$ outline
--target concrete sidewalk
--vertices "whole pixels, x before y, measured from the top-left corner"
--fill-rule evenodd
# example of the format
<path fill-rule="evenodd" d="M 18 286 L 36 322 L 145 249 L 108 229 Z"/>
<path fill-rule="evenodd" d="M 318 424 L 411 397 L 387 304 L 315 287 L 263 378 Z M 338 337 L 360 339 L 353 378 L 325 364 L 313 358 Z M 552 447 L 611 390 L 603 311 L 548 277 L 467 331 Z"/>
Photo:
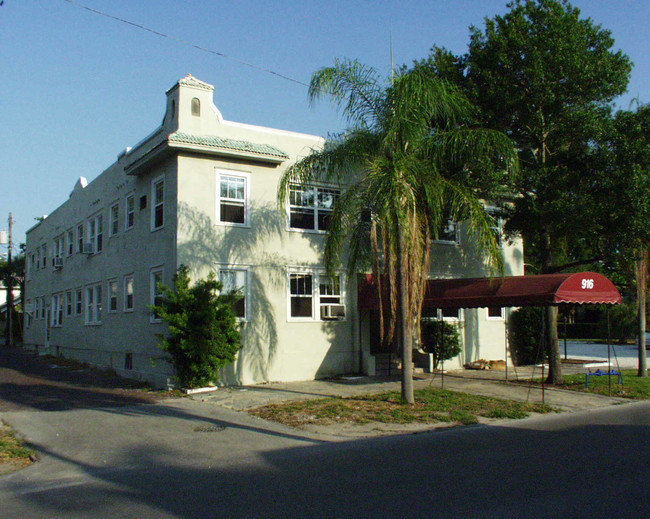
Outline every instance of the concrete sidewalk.
<path fill-rule="evenodd" d="M 542 393 L 541 388 L 526 383 L 532 376 L 541 377 L 540 368 L 525 367 L 508 370 L 508 381 L 505 380 L 505 371 L 482 371 L 462 370 L 450 372 L 444 375 L 438 374 L 419 374 L 414 381 L 415 390 L 430 387 L 443 388 L 474 394 L 531 403 L 542 402 L 566 411 L 588 410 L 623 403 L 630 401 L 625 399 L 546 387 Z M 239 411 L 274 403 L 329 397 L 346 397 L 400 390 L 400 378 L 341 377 L 329 379 L 299 382 L 273 383 L 234 387 L 225 387 L 209 393 L 200 393 L 189 397 L 195 400 L 210 402 L 231 409 Z M 574 367 L 563 367 L 564 373 L 573 372 L 585 373 L 585 369 L 578 365 Z"/>

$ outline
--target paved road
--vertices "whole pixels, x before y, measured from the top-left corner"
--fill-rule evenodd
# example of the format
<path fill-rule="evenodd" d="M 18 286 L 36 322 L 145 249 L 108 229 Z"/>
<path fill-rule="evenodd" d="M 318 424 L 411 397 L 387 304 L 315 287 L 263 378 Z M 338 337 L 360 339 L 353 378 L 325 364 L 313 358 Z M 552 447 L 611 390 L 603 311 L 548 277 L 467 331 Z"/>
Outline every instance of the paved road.
<path fill-rule="evenodd" d="M 79 517 L 199 517 L 456 517 L 642 517 L 647 515 L 650 403 L 641 403 L 602 407 L 596 410 L 549 416 L 509 423 L 503 426 L 484 426 L 354 441 L 339 441 L 268 423 L 213 403 L 184 399 L 144 403 L 129 399 L 138 396 L 109 386 L 85 388 L 74 381 L 66 382 L 68 392 L 58 396 L 74 395 L 68 406 L 53 401 L 44 406 L 24 379 L 27 398 L 21 404 L 19 391 L 9 391 L 11 408 L 0 413 L 34 444 L 42 460 L 28 469 L 0 477 L 0 518 Z M 46 388 L 45 375 L 17 373 Z M 121 395 L 128 399 L 115 401 L 115 397 L 82 396 L 86 391 Z"/>
<path fill-rule="evenodd" d="M 277 426 L 270 428 L 243 415 L 214 405 L 186 400 L 146 406 L 128 406 L 117 409 L 30 413 L 14 412 L 12 418 L 33 437 L 49 437 L 49 443 L 37 447 L 47 457 L 43 462 L 18 473 L 0 477 L 0 517 L 197 517 L 265 518 L 271 517 L 642 517 L 647 516 L 650 405 L 642 403 L 523 421 L 500 427 L 486 426 L 348 442 L 323 442 Z M 52 426 L 66 439 L 52 442 Z M 76 421 L 75 432 L 67 427 Z"/>

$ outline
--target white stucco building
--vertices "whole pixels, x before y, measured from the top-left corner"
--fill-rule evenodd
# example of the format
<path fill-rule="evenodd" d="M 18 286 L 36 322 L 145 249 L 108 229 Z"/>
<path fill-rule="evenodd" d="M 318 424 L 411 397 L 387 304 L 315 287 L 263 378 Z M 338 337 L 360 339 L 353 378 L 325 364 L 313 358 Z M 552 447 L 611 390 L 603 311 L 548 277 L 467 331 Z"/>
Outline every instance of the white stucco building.
<path fill-rule="evenodd" d="M 44 352 L 63 355 L 116 370 L 120 374 L 165 386 L 173 373 L 157 343 L 166 326 L 153 318 L 148 306 L 154 301 L 157 280 L 169 285 L 178 266 L 186 263 L 197 277 L 214 270 L 227 288 L 242 288 L 245 297 L 236 310 L 241 323 L 243 346 L 235 363 L 224 371 L 222 382 L 230 384 L 299 380 L 353 372 L 374 373 L 375 366 L 367 318 L 357 307 L 356 279 L 332 281 L 323 276 L 322 257 L 327 217 L 338 191 L 334 186 L 316 186 L 308 190 L 294 189 L 285 215 L 277 206 L 277 185 L 286 167 L 325 142 L 319 137 L 226 121 L 212 102 L 213 87 L 188 75 L 168 90 L 165 115 L 161 126 L 144 140 L 120 154 L 116 162 L 89 183 L 80 177 L 67 200 L 27 233 L 24 346 Z M 465 349 L 449 366 L 460 365 L 473 359 L 504 359 L 504 325 L 500 314 L 482 309 L 464 311 L 448 318 L 462 320 Z M 468 277 L 484 275 L 481 259 L 459 225 L 434 245 L 432 277 Z M 507 275 L 523 274 L 523 254 L 520 242 L 503 246 Z"/>

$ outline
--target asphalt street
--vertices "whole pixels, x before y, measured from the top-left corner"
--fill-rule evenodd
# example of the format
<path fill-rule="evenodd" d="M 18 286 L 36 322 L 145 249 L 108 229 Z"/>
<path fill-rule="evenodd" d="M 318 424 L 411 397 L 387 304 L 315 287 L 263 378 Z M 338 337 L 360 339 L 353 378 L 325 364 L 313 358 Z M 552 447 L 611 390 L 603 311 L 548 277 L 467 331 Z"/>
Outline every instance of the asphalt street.
<path fill-rule="evenodd" d="M 25 470 L 0 476 L 0 518 L 81 517 L 194 518 L 341 517 L 640 517 L 647 516 L 650 406 L 648 402 L 602 405 L 590 410 L 557 414 L 503 423 L 355 440 L 302 431 L 270 423 L 220 405 L 218 400 L 169 399 L 155 400 L 87 374 L 97 385 L 82 382 L 69 373 L 53 383 L 51 372 L 25 373 L 16 366 L 0 376 L 14 378 L 0 385 L 0 418 L 14 426 L 35 448 L 41 460 Z"/>

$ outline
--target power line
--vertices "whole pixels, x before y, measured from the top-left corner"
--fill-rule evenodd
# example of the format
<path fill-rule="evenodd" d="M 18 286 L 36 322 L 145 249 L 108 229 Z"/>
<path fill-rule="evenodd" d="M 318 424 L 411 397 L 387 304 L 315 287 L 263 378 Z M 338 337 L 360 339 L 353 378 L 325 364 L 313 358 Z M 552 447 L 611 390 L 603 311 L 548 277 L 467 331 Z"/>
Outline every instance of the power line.
<path fill-rule="evenodd" d="M 263 67 L 252 64 L 232 56 L 196 44 L 167 34 L 136 23 L 87 6 L 71 0 L 62 0 L 77 7 L 98 15 L 129 25 L 138 29 L 146 31 L 155 35 L 196 49 L 204 52 L 228 59 L 247 67 L 270 74 L 285 80 L 304 86 L 308 87 L 308 84 L 296 79 Z"/>

